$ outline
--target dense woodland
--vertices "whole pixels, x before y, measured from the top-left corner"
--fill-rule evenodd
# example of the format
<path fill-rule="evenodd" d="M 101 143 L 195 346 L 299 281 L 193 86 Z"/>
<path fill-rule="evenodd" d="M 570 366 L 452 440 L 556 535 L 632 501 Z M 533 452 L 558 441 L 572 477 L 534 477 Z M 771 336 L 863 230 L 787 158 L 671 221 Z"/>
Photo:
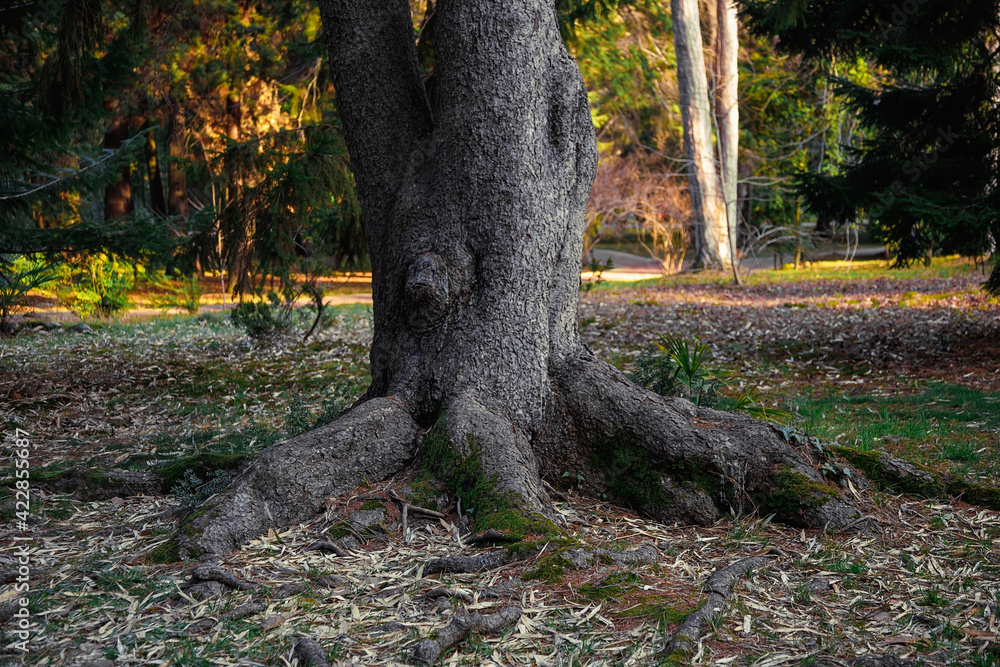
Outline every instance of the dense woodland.
<path fill-rule="evenodd" d="M 720 211 L 703 211 L 702 197 L 689 197 L 689 176 L 712 177 L 701 189 L 734 188 L 725 198 L 737 258 L 777 251 L 795 256 L 831 238 L 882 242 L 901 265 L 938 254 L 988 255 L 996 237 L 995 164 L 997 145 L 995 12 L 989 3 L 918 3 L 912 13 L 890 5 L 843 4 L 837 8 L 751 1 L 742 7 L 736 42 L 721 44 L 727 4 L 633 0 L 559 4 L 560 29 L 586 81 L 601 160 L 589 208 L 588 245 L 627 238 L 676 270 L 685 254 L 700 253 L 699 225 Z M 0 11 L 3 116 L 0 188 L 5 271 L 19 254 L 71 262 L 67 281 L 76 282 L 117 260 L 185 274 L 225 271 L 233 294 L 261 291 L 260 276 L 359 268 L 368 262 L 353 181 L 340 129 L 318 8 L 313 2 L 176 2 L 157 0 L 68 3 L 53 0 L 15 4 Z M 721 67 L 732 56 L 738 67 L 738 161 L 723 170 L 721 148 L 733 138 L 710 145 L 724 114 L 710 114 L 707 155 L 725 184 L 685 157 L 683 108 L 722 102 Z M 425 88 L 434 91 L 434 2 L 410 3 Z M 690 4 L 704 58 L 678 68 L 672 10 Z M 710 100 L 682 99 L 677 72 L 695 66 Z"/>

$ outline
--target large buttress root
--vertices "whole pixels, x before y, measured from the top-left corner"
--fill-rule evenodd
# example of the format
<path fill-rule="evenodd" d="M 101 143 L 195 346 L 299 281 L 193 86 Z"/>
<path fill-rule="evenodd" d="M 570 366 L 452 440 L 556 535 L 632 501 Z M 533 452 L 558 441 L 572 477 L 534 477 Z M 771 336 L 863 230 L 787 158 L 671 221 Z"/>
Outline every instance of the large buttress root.
<path fill-rule="evenodd" d="M 467 511 L 471 511 L 477 532 L 492 529 L 519 536 L 536 532 L 536 519 L 551 513 L 550 498 L 541 483 L 538 461 L 532 448 L 530 437 L 498 411 L 487 409 L 472 393 L 464 393 L 451 400 L 437 424 L 432 428 L 422 449 L 423 464 L 441 478 Z"/>
<path fill-rule="evenodd" d="M 390 396 L 372 399 L 355 407 L 335 422 L 272 446 L 261 452 L 244 472 L 224 491 L 212 497 L 181 527 L 176 541 L 181 557 L 195 557 L 204 553 L 230 553 L 248 540 L 275 528 L 311 518 L 323 509 L 326 498 L 337 496 L 349 491 L 365 480 L 381 480 L 402 470 L 413 458 L 421 430 L 400 401 Z"/>
<path fill-rule="evenodd" d="M 796 525 L 835 529 L 846 526 L 859 516 L 858 510 L 835 487 L 825 482 L 806 454 L 790 446 L 772 426 L 743 414 L 723 412 L 696 406 L 682 399 L 668 399 L 630 383 L 622 373 L 585 351 L 553 373 L 554 399 L 549 421 L 563 429 L 545 434 L 538 445 L 547 476 L 557 477 L 567 470 L 589 491 L 602 493 L 657 520 L 707 524 L 729 511 L 773 513 L 782 521 Z"/>

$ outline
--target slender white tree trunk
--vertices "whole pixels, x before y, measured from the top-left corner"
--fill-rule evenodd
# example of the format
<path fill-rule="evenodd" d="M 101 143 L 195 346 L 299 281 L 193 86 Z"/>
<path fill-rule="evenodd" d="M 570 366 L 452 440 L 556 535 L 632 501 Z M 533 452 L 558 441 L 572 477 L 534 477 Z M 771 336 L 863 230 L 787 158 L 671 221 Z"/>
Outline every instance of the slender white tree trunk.
<path fill-rule="evenodd" d="M 739 128 L 738 105 L 738 26 L 736 6 L 732 0 L 718 0 L 718 20 L 716 61 L 716 111 L 721 181 L 731 250 L 734 254 L 738 246 L 739 212 L 737 197 Z"/>
<path fill-rule="evenodd" d="M 696 266 L 717 267 L 730 265 L 730 249 L 722 187 L 716 170 L 711 128 L 712 121 L 697 0 L 672 0 L 675 48 L 677 60 L 679 89 L 683 123 L 685 152 L 688 160 L 689 178 L 697 248 Z"/>

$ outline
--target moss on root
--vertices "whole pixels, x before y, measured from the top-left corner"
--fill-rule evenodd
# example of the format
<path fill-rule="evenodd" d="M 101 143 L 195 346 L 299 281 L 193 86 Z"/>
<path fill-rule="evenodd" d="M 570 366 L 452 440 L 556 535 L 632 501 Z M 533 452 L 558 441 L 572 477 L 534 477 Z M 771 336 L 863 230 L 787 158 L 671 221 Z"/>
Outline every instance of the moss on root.
<path fill-rule="evenodd" d="M 864 451 L 836 445 L 830 447 L 830 451 L 842 458 L 859 470 L 871 481 L 881 487 L 895 492 L 927 498 L 936 498 L 946 496 L 956 496 L 969 503 L 1000 511 L 1000 488 L 984 486 L 968 479 L 952 475 L 939 473 L 927 466 L 907 460 L 899 459 L 881 451 Z"/>
<path fill-rule="evenodd" d="M 534 567 L 524 572 L 521 577 L 522 580 L 539 580 L 547 584 L 552 585 L 562 583 L 566 572 L 575 568 L 573 565 L 564 555 L 565 551 L 570 547 L 559 549 L 538 561 Z"/>
<path fill-rule="evenodd" d="M 616 572 L 597 582 L 581 586 L 576 590 L 582 595 L 595 602 L 601 602 L 611 599 L 617 599 L 637 589 L 641 582 L 639 576 L 631 572 Z"/>
<path fill-rule="evenodd" d="M 646 595 L 641 598 L 639 603 L 632 607 L 620 611 L 613 614 L 618 618 L 643 618 L 655 620 L 661 625 L 677 625 L 684 621 L 697 607 L 689 609 L 664 603 L 661 597 L 654 595 Z"/>
<path fill-rule="evenodd" d="M 813 480 L 802 473 L 790 468 L 782 468 L 775 476 L 775 487 L 766 504 L 767 511 L 772 512 L 783 518 L 794 518 L 801 517 L 806 511 L 818 509 L 831 500 L 841 496 L 835 488 L 827 484 Z"/>
<path fill-rule="evenodd" d="M 476 531 L 496 530 L 504 533 L 512 540 L 521 541 L 530 536 L 562 536 L 562 532 L 554 523 L 538 513 L 525 510 L 523 501 L 515 491 L 500 491 L 498 475 L 484 470 L 480 454 L 482 446 L 481 442 L 471 434 L 466 434 L 466 452 L 458 452 L 448 440 L 443 416 L 430 430 L 422 446 L 422 463 L 426 471 L 442 481 L 451 494 L 461 499 L 463 512 L 471 513 Z"/>
<path fill-rule="evenodd" d="M 156 564 L 164 564 L 177 562 L 181 560 L 178 546 L 174 537 L 170 539 L 149 552 L 146 556 L 146 562 Z"/>

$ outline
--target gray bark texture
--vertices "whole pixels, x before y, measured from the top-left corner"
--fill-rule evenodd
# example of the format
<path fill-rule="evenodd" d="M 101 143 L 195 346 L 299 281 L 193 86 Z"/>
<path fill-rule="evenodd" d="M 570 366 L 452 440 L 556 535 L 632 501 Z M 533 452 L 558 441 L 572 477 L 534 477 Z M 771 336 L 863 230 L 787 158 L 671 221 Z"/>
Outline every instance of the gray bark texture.
<path fill-rule="evenodd" d="M 745 466 L 754 485 L 737 492 L 763 503 L 779 488 L 778 473 L 792 471 L 819 488 L 826 489 L 815 469 L 768 426 L 745 417 L 698 409 L 684 401 L 668 400 L 630 384 L 619 371 L 596 359 L 580 340 L 577 328 L 579 274 L 586 206 L 597 163 L 596 142 L 581 74 L 560 39 L 554 8 L 549 0 L 440 0 L 434 19 L 435 106 L 432 112 L 418 74 L 412 24 L 407 1 L 320 0 L 342 122 L 358 188 L 373 269 L 374 337 L 370 358 L 372 382 L 366 393 L 337 422 L 268 448 L 227 490 L 210 499 L 182 528 L 178 540 L 182 555 L 231 552 L 256 534 L 315 516 L 328 497 L 340 495 L 363 481 L 383 480 L 419 462 L 428 431 L 463 461 L 475 457 L 480 473 L 527 512 L 546 514 L 550 502 L 541 478 L 557 484 L 564 470 L 583 470 L 589 491 L 619 490 L 623 476 L 635 475 L 634 486 L 649 487 L 638 499 L 622 499 L 657 518 L 711 521 L 729 506 L 720 491 L 730 467 Z M 832 491 L 789 510 L 787 518 L 811 525 L 845 522 L 852 509 Z M 635 455 L 657 467 L 630 465 Z M 601 467 L 609 451 L 616 469 Z"/>
<path fill-rule="evenodd" d="M 712 139 L 712 117 L 698 6 L 698 0 L 672 0 L 671 4 L 682 122 L 697 253 L 695 265 L 712 268 L 728 266 L 730 262 L 730 250 L 722 186 L 716 168 L 715 152 Z"/>

